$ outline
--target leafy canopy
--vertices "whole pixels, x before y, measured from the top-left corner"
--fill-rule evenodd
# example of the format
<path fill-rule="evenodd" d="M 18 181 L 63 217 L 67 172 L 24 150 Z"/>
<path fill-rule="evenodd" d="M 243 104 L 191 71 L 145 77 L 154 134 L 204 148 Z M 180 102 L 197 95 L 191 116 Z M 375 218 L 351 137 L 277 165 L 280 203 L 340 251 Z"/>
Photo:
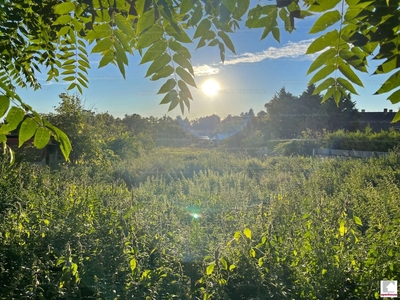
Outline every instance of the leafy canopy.
<path fill-rule="evenodd" d="M 75 89 L 79 92 L 88 87 L 89 55 L 87 48 L 91 46 L 91 53 L 101 54 L 100 68 L 110 64 L 116 65 L 124 78 L 129 54 L 139 53 L 142 57 L 141 64 L 148 64 L 147 77 L 153 81 L 160 80 L 164 82 L 158 92 L 164 96 L 160 103 L 169 105 L 168 111 L 179 106 L 183 113 L 186 107 L 189 111 L 192 98 L 190 87 L 196 87 L 190 52 L 185 45 L 195 42 L 198 48 L 208 46 L 217 48 L 224 62 L 227 48 L 235 54 L 235 48 L 229 36 L 239 27 L 242 20 L 247 28 L 263 28 L 262 40 L 271 33 L 274 39 L 280 40 L 280 22 L 287 33 L 295 30 L 295 18 L 300 19 L 318 13 L 318 17 L 308 33 L 319 35 L 308 48 L 307 54 L 320 54 L 310 67 L 307 73 L 314 73 L 309 84 L 316 84 L 315 94 L 325 91 L 322 102 L 332 97 L 337 103 L 350 92 L 357 93 L 353 85 L 364 86 L 356 72 L 368 72 L 367 58 L 373 58 L 380 62 L 373 74 L 383 74 L 392 73 L 375 94 L 391 93 L 387 98 L 393 103 L 400 102 L 400 46 L 399 32 L 400 6 L 398 0 L 278 0 L 270 4 L 250 6 L 250 0 L 61 0 L 44 0 L 40 1 L 16 0 L 12 1 L 0 1 L 0 24 L 2 35 L 0 42 L 0 117 L 5 117 L 5 124 L 0 126 L 0 141 L 6 151 L 7 133 L 16 129 L 22 121 L 19 132 L 24 141 L 34 137 L 44 146 L 51 135 L 60 143 L 63 154 L 67 158 L 71 150 L 71 145 L 66 135 L 40 116 L 15 93 L 15 87 L 28 87 L 35 90 L 40 88 L 36 73 L 47 72 L 48 80 L 69 82 L 68 90 Z M 194 29 L 193 37 L 187 34 Z M 399 112 L 394 121 L 400 120 Z"/>

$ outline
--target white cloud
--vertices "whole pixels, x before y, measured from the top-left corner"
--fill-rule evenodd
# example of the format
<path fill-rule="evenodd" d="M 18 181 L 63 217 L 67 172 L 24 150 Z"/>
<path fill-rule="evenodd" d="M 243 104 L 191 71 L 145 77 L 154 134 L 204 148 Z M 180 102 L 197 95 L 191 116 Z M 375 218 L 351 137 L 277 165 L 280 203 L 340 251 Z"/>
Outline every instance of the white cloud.
<path fill-rule="evenodd" d="M 217 74 L 222 69 L 223 65 L 249 64 L 253 63 L 257 63 L 267 59 L 275 60 L 278 59 L 285 59 L 308 60 L 314 60 L 317 54 L 311 55 L 305 55 L 307 49 L 314 39 L 309 39 L 297 42 L 289 42 L 281 47 L 279 48 L 274 47 L 270 47 L 267 49 L 260 52 L 252 53 L 247 52 L 236 56 L 229 59 L 225 60 L 224 64 L 220 63 L 211 65 L 202 65 L 194 67 L 196 77 L 197 76 L 203 76 Z"/>
<path fill-rule="evenodd" d="M 205 65 L 196 66 L 192 67 L 194 68 L 195 77 L 196 76 L 200 77 L 201 76 L 213 75 L 219 73 L 221 69 L 221 66 L 214 64 L 213 66 Z"/>

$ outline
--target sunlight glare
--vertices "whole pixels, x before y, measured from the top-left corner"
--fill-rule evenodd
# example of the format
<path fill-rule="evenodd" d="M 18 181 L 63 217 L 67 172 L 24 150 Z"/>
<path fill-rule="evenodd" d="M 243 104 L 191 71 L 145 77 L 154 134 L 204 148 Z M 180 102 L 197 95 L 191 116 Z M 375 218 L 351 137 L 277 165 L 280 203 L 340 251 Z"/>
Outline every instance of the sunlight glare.
<path fill-rule="evenodd" d="M 208 96 L 214 96 L 218 93 L 220 89 L 220 85 L 216 80 L 212 79 L 207 79 L 202 85 L 201 90 Z"/>

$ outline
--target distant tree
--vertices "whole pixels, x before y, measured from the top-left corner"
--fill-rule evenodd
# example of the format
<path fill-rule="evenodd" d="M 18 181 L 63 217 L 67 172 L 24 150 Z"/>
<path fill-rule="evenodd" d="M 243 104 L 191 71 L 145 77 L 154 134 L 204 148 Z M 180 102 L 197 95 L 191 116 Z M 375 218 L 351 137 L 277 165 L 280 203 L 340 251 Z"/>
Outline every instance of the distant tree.
<path fill-rule="evenodd" d="M 354 102 L 350 100 L 352 96 L 341 97 L 339 102 L 329 101 L 324 101 L 322 104 L 323 97 L 317 93 L 315 95 L 315 86 L 311 85 L 298 97 L 288 92 L 283 88 L 275 94 L 271 101 L 265 104 L 269 125 L 274 136 L 281 138 L 294 138 L 301 135 L 302 131 L 309 129 L 316 131 L 320 131 L 326 129 L 331 131 L 341 129 L 353 130 L 357 129 L 357 119 L 358 115 Z"/>

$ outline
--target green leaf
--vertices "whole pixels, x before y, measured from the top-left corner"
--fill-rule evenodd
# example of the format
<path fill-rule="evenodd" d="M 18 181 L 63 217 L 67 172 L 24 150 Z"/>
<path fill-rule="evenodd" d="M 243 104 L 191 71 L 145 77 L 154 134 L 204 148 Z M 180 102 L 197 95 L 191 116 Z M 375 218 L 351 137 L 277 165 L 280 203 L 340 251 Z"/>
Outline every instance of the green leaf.
<path fill-rule="evenodd" d="M 41 149 L 45 147 L 48 143 L 50 139 L 50 132 L 47 128 L 43 127 L 38 127 L 34 139 L 34 146 L 39 149 Z"/>
<path fill-rule="evenodd" d="M 157 72 L 157 73 L 152 76 L 150 80 L 154 81 L 163 78 L 170 76 L 174 71 L 174 68 L 172 66 L 168 65 L 158 71 Z"/>
<path fill-rule="evenodd" d="M 252 249 L 251 247 L 250 252 L 250 256 L 253 258 L 257 257 L 256 256 L 256 252 L 253 247 Z"/>
<path fill-rule="evenodd" d="M 252 236 L 252 233 L 250 229 L 249 228 L 245 228 L 243 232 L 246 237 L 251 240 Z"/>
<path fill-rule="evenodd" d="M 347 77 L 350 81 L 362 87 L 363 87 L 363 84 L 359 78 L 354 72 L 349 65 L 345 62 L 339 64 L 338 68 L 343 75 Z"/>
<path fill-rule="evenodd" d="M 345 232 L 346 232 L 346 228 L 345 226 L 346 222 L 344 220 L 340 220 L 342 221 L 339 221 L 339 232 L 340 236 L 344 236 Z"/>
<path fill-rule="evenodd" d="M 228 266 L 227 261 L 223 258 L 221 256 L 220 261 L 222 265 L 225 270 L 228 270 Z"/>
<path fill-rule="evenodd" d="M 137 263 L 136 259 L 134 258 L 133 257 L 130 261 L 130 267 L 132 272 L 136 269 Z"/>
<path fill-rule="evenodd" d="M 221 1 L 224 6 L 232 13 L 234 13 L 236 4 L 237 1 L 241 1 L 242 0 L 223 0 Z"/>
<path fill-rule="evenodd" d="M 203 15 L 203 10 L 201 5 L 197 5 L 194 9 L 193 13 L 192 14 L 192 19 L 191 17 L 190 22 L 191 26 L 196 26 L 197 24 L 201 19 Z"/>
<path fill-rule="evenodd" d="M 336 87 L 335 86 L 331 86 L 326 93 L 323 98 L 321 102 L 323 103 L 324 102 L 330 98 L 334 93 L 336 91 Z"/>
<path fill-rule="evenodd" d="M 172 90 L 176 86 L 176 82 L 175 79 L 171 78 L 170 78 L 162 85 L 160 89 L 157 93 L 158 94 L 162 94 L 167 93 Z"/>
<path fill-rule="evenodd" d="M 337 82 L 344 88 L 350 92 L 354 94 L 358 95 L 358 94 L 350 82 L 343 78 L 337 78 Z"/>
<path fill-rule="evenodd" d="M 240 20 L 241 17 L 246 13 L 248 9 L 250 4 L 250 0 L 238 0 L 237 3 L 237 7 L 234 12 L 234 17 L 239 20 Z"/>
<path fill-rule="evenodd" d="M 6 125 L 1 127 L 0 130 L 0 134 L 7 133 L 17 128 L 19 124 L 20 124 L 24 117 L 25 113 L 21 108 L 13 106 L 14 107 L 11 107 L 7 114 L 6 119 L 7 124 Z"/>
<path fill-rule="evenodd" d="M 207 265 L 206 271 L 206 275 L 211 275 L 213 273 L 215 265 L 214 261 L 213 263 L 211 263 L 208 267 Z"/>
<path fill-rule="evenodd" d="M 71 2 L 64 2 L 59 4 L 55 6 L 54 7 L 54 13 L 57 14 L 61 15 L 66 14 L 74 10 L 75 8 L 74 4 Z"/>
<path fill-rule="evenodd" d="M 114 16 L 114 21 L 117 26 L 123 33 L 129 35 L 127 36 L 135 37 L 136 35 L 131 23 L 123 16 L 119 13 Z"/>
<path fill-rule="evenodd" d="M 176 89 L 172 90 L 166 94 L 160 103 L 161 104 L 166 104 L 171 102 L 178 97 L 178 94 L 176 90 L 174 90 Z"/>
<path fill-rule="evenodd" d="M 136 33 L 138 35 L 139 35 L 145 30 L 149 28 L 154 24 L 155 20 L 155 13 L 153 8 L 147 11 L 142 15 L 138 18 Z"/>
<path fill-rule="evenodd" d="M 337 22 L 341 19 L 341 14 L 336 10 L 332 11 L 329 11 L 325 13 L 319 18 L 317 20 L 314 24 L 309 32 L 309 34 L 317 33 L 324 30 Z"/>
<path fill-rule="evenodd" d="M 193 75 L 194 75 L 194 71 L 192 66 L 190 62 L 184 57 L 178 54 L 174 54 L 173 59 L 173 60 L 181 66 L 187 69 Z"/>
<path fill-rule="evenodd" d="M 69 155 L 72 149 L 72 147 L 69 139 L 67 135 L 62 131 L 58 128 L 50 124 L 48 121 L 44 120 L 44 123 L 47 128 L 53 132 L 56 141 L 60 143 L 60 148 L 66 161 L 70 160 L 68 159 Z"/>
<path fill-rule="evenodd" d="M 53 25 L 62 25 L 69 24 L 71 22 L 72 18 L 70 15 L 63 15 L 59 17 L 53 22 Z M 69 30 L 69 26 L 66 26 L 62 28 L 67 28 L 59 31 L 59 36 L 65 35 Z"/>
<path fill-rule="evenodd" d="M 400 109 L 396 114 L 394 118 L 391 122 L 392 123 L 396 123 L 396 122 L 400 121 Z"/>
<path fill-rule="evenodd" d="M 211 21 L 208 19 L 203 19 L 198 26 L 193 37 L 193 39 L 195 39 L 202 36 L 210 30 L 211 26 Z"/>
<path fill-rule="evenodd" d="M 189 89 L 185 83 L 181 80 L 179 80 L 178 83 L 178 85 L 182 93 L 185 97 L 193 100 L 193 98 Z"/>
<path fill-rule="evenodd" d="M 177 105 L 181 103 L 180 99 L 178 98 L 180 97 L 175 97 L 177 98 L 174 98 L 171 102 L 169 107 L 168 110 L 169 111 L 173 110 Z"/>
<path fill-rule="evenodd" d="M 391 94 L 388 98 L 388 100 L 390 100 L 392 104 L 396 104 L 396 103 L 400 102 L 400 89 Z M 1 118 L 1 114 L 0 116 Z"/>
<path fill-rule="evenodd" d="M 336 70 L 336 69 L 335 65 L 331 64 L 325 66 L 316 73 L 315 74 L 311 79 L 309 83 L 310 84 L 316 83 L 317 82 L 325 78 L 330 74 Z"/>
<path fill-rule="evenodd" d="M 319 37 L 311 43 L 306 52 L 306 54 L 310 54 L 315 53 L 326 48 L 327 47 L 331 46 L 336 43 L 339 37 L 338 31 L 335 29 L 336 30 L 327 33 Z"/>
<path fill-rule="evenodd" d="M 176 41 L 172 41 L 168 43 L 170 44 L 169 45 L 170 49 L 182 56 L 186 58 L 186 59 L 190 59 L 191 57 L 191 55 L 188 49 L 177 42 Z"/>
<path fill-rule="evenodd" d="M 232 271 L 237 267 L 233 264 L 231 264 L 229 267 L 229 271 Z"/>
<path fill-rule="evenodd" d="M 362 226 L 363 225 L 361 219 L 357 216 L 353 216 L 353 217 L 355 224 Z"/>
<path fill-rule="evenodd" d="M 93 48 L 91 52 L 94 53 L 96 53 L 106 51 L 112 49 L 113 44 L 110 38 L 105 38 L 101 40 L 97 42 L 97 43 Z"/>
<path fill-rule="evenodd" d="M 234 235 L 234 239 L 236 240 L 237 243 L 239 241 L 241 234 L 241 232 L 240 231 L 236 231 Z"/>
<path fill-rule="evenodd" d="M 218 34 L 218 36 L 220 36 L 224 42 L 227 47 L 235 54 L 236 54 L 234 46 L 231 40 L 227 34 L 223 31 L 219 31 Z"/>
<path fill-rule="evenodd" d="M 337 52 L 335 48 L 330 48 L 324 52 L 317 57 L 310 66 L 307 72 L 307 75 L 311 73 L 333 58 L 334 58 Z"/>
<path fill-rule="evenodd" d="M 98 68 L 101 68 L 107 65 L 111 62 L 113 61 L 114 57 L 114 51 L 112 50 L 108 50 L 103 56 L 100 61 L 99 64 Z"/>
<path fill-rule="evenodd" d="M 375 94 L 380 94 L 388 92 L 395 88 L 399 86 L 400 78 L 400 70 L 390 76 L 384 83 L 380 88 Z"/>
<path fill-rule="evenodd" d="M 22 146 L 24 142 L 28 141 L 35 133 L 38 127 L 38 124 L 31 118 L 26 118 L 22 123 L 20 128 L 18 137 L 19 141 L 19 146 L 17 147 L 21 147 Z"/>
<path fill-rule="evenodd" d="M 309 1 L 313 4 L 308 8 L 309 11 L 318 12 L 324 12 L 329 10 L 335 7 L 338 3 L 342 1 L 343 0 L 331 0 L 327 1 Z"/>
<path fill-rule="evenodd" d="M 167 44 L 165 40 L 163 39 L 161 39 L 153 44 L 146 52 L 140 62 L 140 64 L 143 64 L 147 62 L 155 60 L 158 57 L 163 53 L 164 53 L 167 47 Z"/>
<path fill-rule="evenodd" d="M 191 10 L 193 5 L 191 0 L 182 0 L 180 6 L 180 12 L 181 14 L 185 14 L 189 11 Z"/>
<path fill-rule="evenodd" d="M 154 62 L 150 65 L 146 74 L 145 77 L 147 77 L 161 69 L 165 67 L 171 60 L 171 58 L 169 54 L 168 53 L 164 53 L 161 55 L 153 61 Z"/>
<path fill-rule="evenodd" d="M 7 111 L 9 107 L 10 103 L 10 101 L 9 97 L 4 95 L 0 95 L 0 118 L 4 116 L 4 115 Z"/>
<path fill-rule="evenodd" d="M 315 95 L 326 89 L 331 86 L 335 84 L 335 80 L 331 77 L 322 82 L 319 86 L 316 87 L 313 93 L 313 95 Z"/>
<path fill-rule="evenodd" d="M 160 25 L 156 24 L 140 36 L 136 46 L 139 49 L 146 48 L 153 44 L 155 42 L 162 38 L 164 32 Z"/>
<path fill-rule="evenodd" d="M 400 54 L 396 55 L 395 55 L 389 58 L 384 62 L 380 65 L 378 67 L 374 73 L 375 74 L 382 74 L 387 73 L 397 68 L 400 68 Z"/>
<path fill-rule="evenodd" d="M 132 54 L 133 53 L 132 50 L 131 46 L 129 45 L 129 41 L 127 36 L 124 34 L 118 29 L 119 30 L 114 30 L 114 34 L 117 38 L 120 43 L 123 47 L 124 50 Z"/>
<path fill-rule="evenodd" d="M 192 87 L 197 87 L 195 82 L 193 78 L 190 73 L 189 73 L 181 67 L 177 67 L 179 68 L 176 68 L 176 72 L 183 80 L 184 81 L 188 84 L 194 86 Z"/>
<path fill-rule="evenodd" d="M 335 92 L 334 90 L 333 97 L 336 104 L 337 105 L 339 105 L 341 96 L 342 96 L 341 92 L 338 90 L 336 90 Z"/>

